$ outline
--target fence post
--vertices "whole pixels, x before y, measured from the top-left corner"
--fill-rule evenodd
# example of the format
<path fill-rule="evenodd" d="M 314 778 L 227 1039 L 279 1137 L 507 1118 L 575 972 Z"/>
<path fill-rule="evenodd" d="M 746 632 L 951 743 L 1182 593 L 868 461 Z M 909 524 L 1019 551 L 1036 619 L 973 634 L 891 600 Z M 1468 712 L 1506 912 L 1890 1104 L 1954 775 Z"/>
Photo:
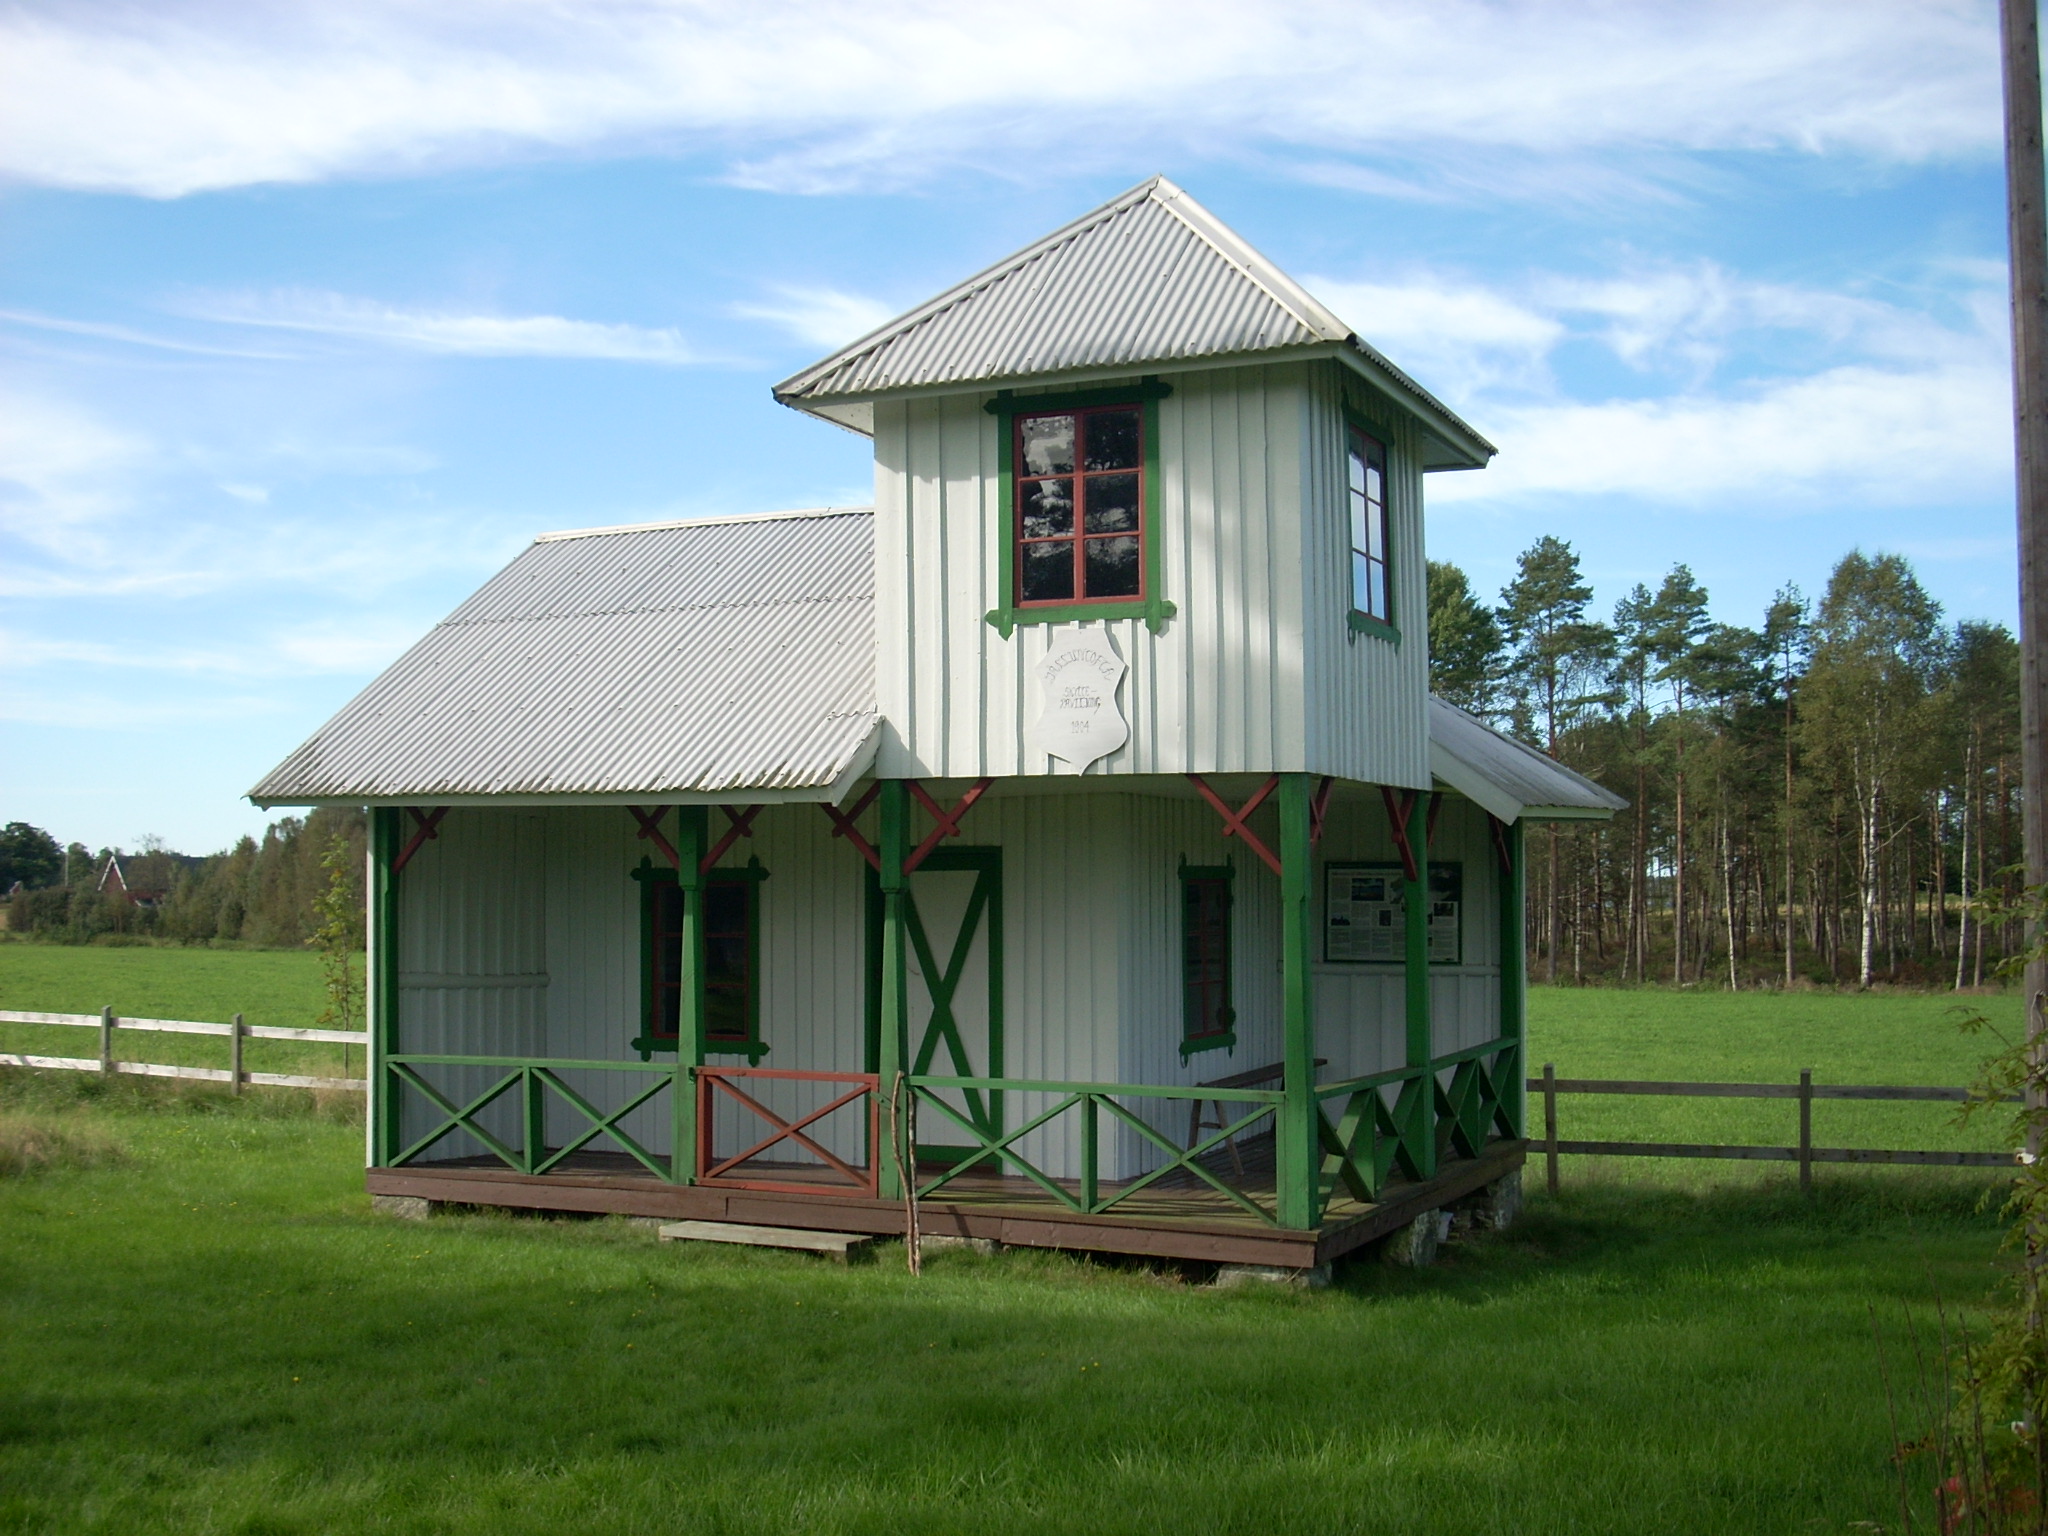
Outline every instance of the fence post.
<path fill-rule="evenodd" d="M 1811 1196 L 1812 1190 L 1812 1068 L 1800 1070 L 1798 1089 L 1799 1106 L 1798 1147 L 1799 1182 L 1802 1194 Z"/>
<path fill-rule="evenodd" d="M 1558 1138 L 1554 1063 L 1545 1063 L 1543 1070 L 1543 1093 L 1544 1101 L 1547 1191 L 1554 1197 L 1559 1191 Z"/>
<path fill-rule="evenodd" d="M 113 1032 L 115 1028 L 115 1017 L 110 1006 L 102 1008 L 99 1032 L 99 1071 L 104 1078 L 113 1074 Z"/>
<path fill-rule="evenodd" d="M 238 1011 L 231 1018 L 231 1059 L 230 1063 L 231 1093 L 235 1096 L 241 1096 L 244 1088 L 244 1015 Z"/>

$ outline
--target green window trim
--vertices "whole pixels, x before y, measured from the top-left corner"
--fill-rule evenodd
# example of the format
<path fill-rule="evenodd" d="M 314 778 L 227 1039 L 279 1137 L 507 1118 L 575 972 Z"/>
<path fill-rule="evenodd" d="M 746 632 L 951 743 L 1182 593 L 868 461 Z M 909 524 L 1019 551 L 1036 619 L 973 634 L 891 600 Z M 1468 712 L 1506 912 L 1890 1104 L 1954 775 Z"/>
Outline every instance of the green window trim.
<path fill-rule="evenodd" d="M 760 1037 L 760 887 L 770 874 L 755 857 L 743 869 L 715 868 L 704 874 L 700 889 L 741 887 L 744 891 L 746 966 L 743 1034 L 714 1036 L 709 1033 L 709 1007 L 704 1010 L 703 1033 L 697 1054 L 700 1060 L 713 1056 L 745 1056 L 749 1065 L 757 1065 L 770 1048 Z M 630 877 L 640 884 L 641 975 L 640 1034 L 628 1044 L 645 1061 L 658 1052 L 675 1052 L 680 1044 L 677 1035 L 659 1032 L 657 1015 L 660 1005 L 658 978 L 659 949 L 658 918 L 662 890 L 680 888 L 676 869 L 656 866 L 644 855 Z"/>
<path fill-rule="evenodd" d="M 1394 434 L 1389 424 L 1362 413 L 1347 402 L 1340 408 L 1346 430 L 1344 448 L 1347 464 L 1347 484 L 1351 432 L 1366 436 L 1379 446 L 1386 460 L 1383 470 L 1387 488 L 1384 514 L 1387 549 L 1386 569 L 1388 616 L 1384 619 L 1349 605 L 1347 613 L 1347 632 L 1352 636 L 1364 635 L 1387 641 L 1399 649 L 1402 643 L 1394 577 L 1396 567 L 1391 490 L 1393 482 Z M 1355 591 L 1349 560 L 1349 513 L 1347 488 L 1347 505 L 1344 511 L 1347 557 L 1344 581 L 1347 594 Z"/>
<path fill-rule="evenodd" d="M 1008 640 L 1019 626 L 1140 618 L 1155 635 L 1177 614 L 1177 606 L 1162 595 L 1159 526 L 1160 469 L 1157 402 L 1173 393 L 1171 385 L 1149 376 L 1133 387 L 1019 396 L 1003 390 L 983 408 L 998 419 L 1003 445 L 999 468 L 1000 538 L 998 542 L 1001 604 L 987 612 L 984 619 Z M 1133 404 L 1142 407 L 1144 488 L 1140 536 L 1145 597 L 1126 601 L 1089 601 L 1021 606 L 1016 603 L 1017 516 L 1014 468 L 1014 420 L 1017 415 Z"/>
<path fill-rule="evenodd" d="M 1196 866 L 1183 863 L 1177 872 L 1181 887 L 1181 979 L 1183 1036 L 1179 1048 L 1183 1062 L 1201 1052 L 1220 1049 L 1233 1054 L 1237 1040 L 1235 1032 L 1233 932 L 1230 915 L 1234 907 L 1234 865 Z M 1193 1028 L 1201 1009 L 1192 1001 L 1191 988 L 1199 983 L 1190 978 L 1190 945 L 1195 936 L 1190 928 L 1191 885 L 1219 885 L 1223 887 L 1222 947 L 1220 956 L 1222 1005 L 1215 1014 L 1222 1028 L 1196 1033 Z"/>

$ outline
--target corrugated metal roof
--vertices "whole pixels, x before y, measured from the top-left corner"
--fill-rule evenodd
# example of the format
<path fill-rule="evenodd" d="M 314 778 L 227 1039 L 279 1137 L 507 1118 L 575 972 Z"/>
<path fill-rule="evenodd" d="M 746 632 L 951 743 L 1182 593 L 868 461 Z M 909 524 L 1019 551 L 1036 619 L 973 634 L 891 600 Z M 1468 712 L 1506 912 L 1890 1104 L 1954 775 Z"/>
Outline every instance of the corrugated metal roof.
<path fill-rule="evenodd" d="M 1607 819 L 1628 804 L 1621 797 L 1540 752 L 1497 731 L 1460 708 L 1432 695 L 1429 700 L 1432 769 L 1434 776 L 1504 821 L 1526 820 Z"/>
<path fill-rule="evenodd" d="M 1347 346 L 1419 406 L 1458 463 L 1480 464 L 1495 451 L 1477 433 L 1191 197 L 1164 177 L 1154 177 L 776 386 L 776 398 L 801 410 L 905 388 L 991 383 L 1088 369 L 1129 368 L 1315 346 Z"/>
<path fill-rule="evenodd" d="M 384 801 L 431 803 L 472 796 L 530 798 L 703 796 L 738 788 L 818 799 L 866 768 L 876 728 L 872 524 L 867 508 L 826 510 L 543 536 L 396 662 L 249 793 L 259 805 Z"/>

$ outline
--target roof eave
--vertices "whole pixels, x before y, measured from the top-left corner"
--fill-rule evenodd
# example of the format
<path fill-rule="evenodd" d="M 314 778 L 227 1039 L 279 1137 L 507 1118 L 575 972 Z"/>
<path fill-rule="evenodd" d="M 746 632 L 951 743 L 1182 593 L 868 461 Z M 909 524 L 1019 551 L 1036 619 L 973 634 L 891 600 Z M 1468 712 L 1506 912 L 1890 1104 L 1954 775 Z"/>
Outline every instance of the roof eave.
<path fill-rule="evenodd" d="M 448 794 L 426 789 L 403 793 L 336 795 L 298 795 L 264 796 L 253 792 L 247 797 L 258 809 L 334 807 L 548 807 L 816 803 L 842 805 L 871 771 L 881 735 L 879 717 L 831 781 L 802 785 L 759 786 L 733 785 L 707 790 L 648 789 L 596 793 L 530 792 Z"/>

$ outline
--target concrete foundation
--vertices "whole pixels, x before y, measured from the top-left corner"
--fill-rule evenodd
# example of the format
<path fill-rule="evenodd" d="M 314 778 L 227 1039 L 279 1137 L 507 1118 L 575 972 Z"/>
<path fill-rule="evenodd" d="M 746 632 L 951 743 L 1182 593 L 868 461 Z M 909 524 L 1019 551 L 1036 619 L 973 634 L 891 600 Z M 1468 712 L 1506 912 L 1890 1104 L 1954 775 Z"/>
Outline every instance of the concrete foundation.
<path fill-rule="evenodd" d="M 1331 1282 L 1331 1266 L 1327 1263 L 1306 1268 L 1293 1268 L 1276 1266 L 1229 1264 L 1219 1266 L 1214 1283 L 1217 1287 L 1226 1288 L 1257 1284 L 1273 1284 L 1290 1285 L 1308 1289 L 1326 1288 Z"/>
<path fill-rule="evenodd" d="M 380 1214 L 406 1220 L 424 1221 L 432 1215 L 437 1203 L 418 1197 L 400 1195 L 372 1194 L 371 1201 L 373 1211 Z"/>
<path fill-rule="evenodd" d="M 1437 1210 L 1424 1213 L 1386 1239 L 1379 1254 L 1384 1262 L 1405 1267 L 1423 1267 L 1434 1263 L 1439 1246 L 1449 1234 L 1453 1218 L 1448 1210 Z"/>

